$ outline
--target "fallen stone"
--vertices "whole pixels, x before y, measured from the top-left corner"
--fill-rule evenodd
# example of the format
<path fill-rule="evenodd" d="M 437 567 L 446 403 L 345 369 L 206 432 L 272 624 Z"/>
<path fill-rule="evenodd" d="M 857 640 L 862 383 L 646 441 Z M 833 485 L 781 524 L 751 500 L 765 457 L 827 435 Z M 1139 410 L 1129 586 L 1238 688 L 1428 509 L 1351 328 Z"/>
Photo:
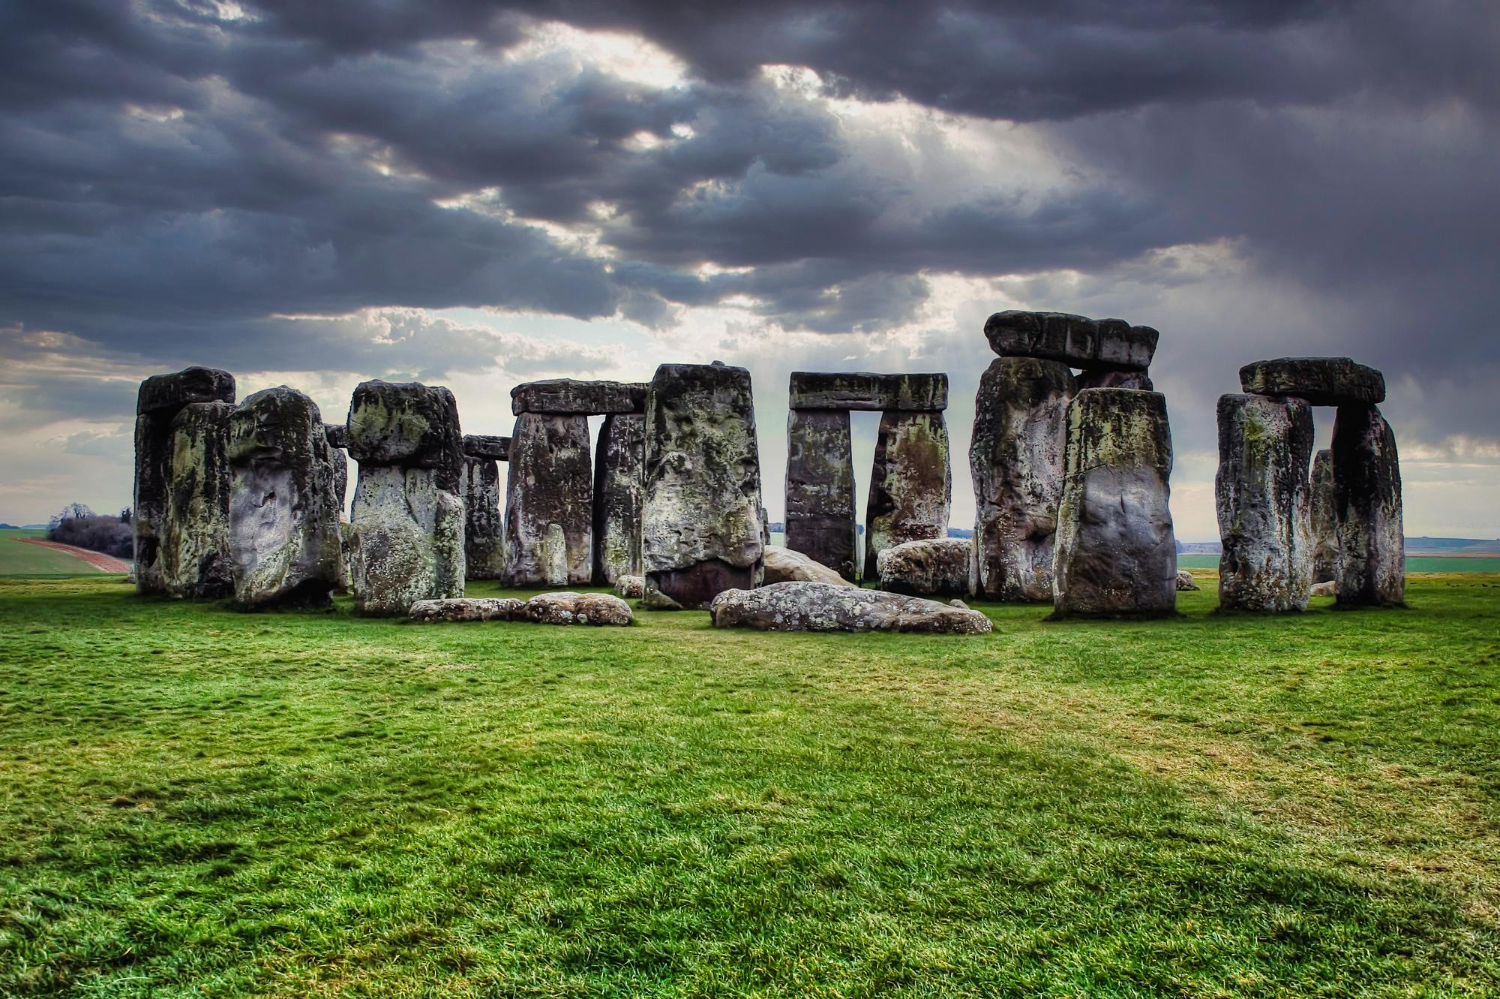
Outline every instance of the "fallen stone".
<path fill-rule="evenodd" d="M 785 546 L 834 571 L 836 575 L 853 582 L 857 577 L 857 531 L 855 515 L 855 491 L 849 415 L 848 410 L 792 410 L 788 413 L 788 460 L 785 484 Z"/>
<path fill-rule="evenodd" d="M 1313 459 L 1310 488 L 1310 522 L 1312 541 L 1312 580 L 1316 583 L 1338 579 L 1339 566 L 1339 545 L 1332 450 L 1325 449 L 1317 452 Z"/>
<path fill-rule="evenodd" d="M 798 581 L 780 583 L 752 590 L 734 589 L 719 594 L 709 608 L 714 627 L 744 627 L 767 631 L 859 632 L 880 631 L 966 634 L 985 634 L 992 630 L 991 621 L 980 612 L 914 596 L 823 583 Z"/>
<path fill-rule="evenodd" d="M 1081 391 L 1069 406 L 1065 480 L 1059 508 L 1054 580 L 1054 617 L 1171 615 L 1176 607 L 1176 551 L 1169 502 L 1169 478 L 1172 465 L 1171 437 L 1163 395 L 1128 389 L 1089 389 Z"/>
<path fill-rule="evenodd" d="M 616 595 L 625 599 L 641 599 L 645 594 L 645 577 L 637 575 L 621 575 L 616 577 L 614 587 Z"/>
<path fill-rule="evenodd" d="M 565 415 L 599 415 L 615 413 L 644 413 L 647 384 L 580 380 L 562 378 L 519 384 L 511 392 L 513 415 L 534 414 Z"/>
<path fill-rule="evenodd" d="M 1332 446 L 1335 512 L 1339 539 L 1338 606 L 1404 606 L 1405 572 L 1402 485 L 1395 435 L 1375 406 L 1344 405 L 1337 409 Z"/>
<path fill-rule="evenodd" d="M 1177 573 L 1176 584 L 1176 588 L 1177 592 L 1196 591 L 1201 589 L 1190 571 L 1186 569 L 1179 569 Z"/>
<path fill-rule="evenodd" d="M 886 374 L 864 372 L 838 373 L 816 372 L 793 372 L 790 377 L 790 408 L 794 410 L 918 411 L 931 412 L 946 410 L 949 378 L 943 373 Z"/>
<path fill-rule="evenodd" d="M 583 594 L 565 591 L 540 594 L 527 601 L 524 610 L 525 619 L 536 623 L 562 625 L 625 626 L 633 623 L 633 614 L 624 600 L 614 595 L 593 593 Z"/>
<path fill-rule="evenodd" d="M 904 542 L 946 537 L 951 503 L 951 476 L 948 432 L 941 412 L 884 412 L 881 418 L 876 444 L 871 482 L 867 500 L 864 567 L 864 581 L 879 581 L 878 555 L 885 549 Z"/>
<path fill-rule="evenodd" d="M 593 542 L 593 583 L 608 587 L 621 575 L 638 575 L 642 573 L 641 522 L 644 487 L 644 452 L 645 418 L 639 414 L 611 414 L 605 416 L 598 437 L 594 469 Z"/>
<path fill-rule="evenodd" d="M 1310 406 L 1300 398 L 1229 394 L 1221 396 L 1217 406 L 1219 462 L 1216 478 L 1216 507 L 1222 545 L 1219 588 L 1220 609 L 1228 611 L 1277 612 L 1306 610 L 1312 573 L 1308 473 L 1313 447 L 1313 420 Z"/>
<path fill-rule="evenodd" d="M 166 465 L 165 500 L 161 515 L 155 573 L 161 591 L 174 598 L 220 598 L 233 594 L 234 578 L 229 529 L 229 504 L 231 476 L 228 454 L 230 418 L 235 407 L 229 402 L 204 402 L 184 405 L 171 420 Z"/>
<path fill-rule="evenodd" d="M 1150 366 L 1159 337 L 1158 330 L 1144 326 L 1132 326 L 1119 319 L 1097 320 L 1072 314 L 1010 310 L 994 314 L 986 321 L 985 334 L 993 350 L 1001 356 L 1033 357 L 1066 363 L 1073 367 L 1088 369 L 1146 370 Z"/>
<path fill-rule="evenodd" d="M 970 593 L 970 572 L 974 549 L 972 539 L 941 538 L 906 542 L 886 549 L 878 555 L 878 572 L 883 590 L 914 595 L 964 596 Z"/>
<path fill-rule="evenodd" d="M 465 552 L 466 576 L 470 579 L 504 579 L 506 571 L 506 546 L 503 518 L 500 511 L 500 480 L 498 462 L 493 458 L 475 455 L 465 451 L 460 492 L 465 503 Z"/>
<path fill-rule="evenodd" d="M 1123 388 L 1150 391 L 1154 391 L 1154 385 L 1147 371 L 1138 370 L 1086 369 L 1077 374 L 1077 388 L 1081 390 L 1085 388 Z"/>
<path fill-rule="evenodd" d="M 420 622 L 466 622 L 511 621 L 524 619 L 525 601 L 513 598 L 449 598 L 441 599 L 418 600 L 412 604 L 408 614 L 410 619 Z"/>
<path fill-rule="evenodd" d="M 678 611 L 688 609 L 671 597 L 659 590 L 650 588 L 648 583 L 639 601 L 639 605 L 643 610 Z"/>
<path fill-rule="evenodd" d="M 1383 376 L 1379 371 L 1357 363 L 1346 357 L 1291 357 L 1257 361 L 1240 368 L 1240 377 L 1243 390 L 1248 393 L 1273 396 L 1294 396 L 1318 406 L 1375 405 L 1385 400 L 1385 386 Z"/>
<path fill-rule="evenodd" d="M 820 564 L 802 552 L 794 551 L 782 546 L 766 545 L 764 553 L 764 572 L 763 585 L 794 581 L 813 581 L 848 587 L 855 586 L 827 566 Z"/>
<path fill-rule="evenodd" d="M 490 435 L 465 435 L 462 439 L 462 449 L 466 457 L 487 459 L 497 461 L 508 461 L 511 442 L 511 437 Z"/>
<path fill-rule="evenodd" d="M 592 577 L 593 485 L 587 417 L 579 415 L 526 414 L 517 417 L 512 439 L 507 494 L 506 530 L 508 563 L 505 577 L 511 585 L 557 587 L 590 584 Z"/>
<path fill-rule="evenodd" d="M 1310 590 L 1311 596 L 1326 597 L 1336 597 L 1338 592 L 1338 584 L 1336 580 L 1325 580 L 1313 584 Z"/>

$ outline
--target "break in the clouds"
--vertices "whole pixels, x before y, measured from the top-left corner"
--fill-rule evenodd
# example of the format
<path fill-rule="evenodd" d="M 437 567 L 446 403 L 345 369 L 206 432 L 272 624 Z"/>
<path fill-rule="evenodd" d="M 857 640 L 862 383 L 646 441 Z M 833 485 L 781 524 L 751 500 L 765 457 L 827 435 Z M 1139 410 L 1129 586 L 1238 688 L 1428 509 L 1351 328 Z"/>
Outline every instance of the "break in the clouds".
<path fill-rule="evenodd" d="M 1384 369 L 1409 474 L 1409 533 L 1500 534 L 1488 496 L 1500 482 L 1500 340 L 1489 328 L 1500 307 L 1500 8 L 1483 0 L 1349 3 L 1260 0 L 1061 0 L 996 4 L 821 3 L 319 2 L 296 0 L 59 0 L 7 6 L 0 19 L 0 456 L 12 473 L 0 488 L 0 518 L 37 519 L 74 498 L 109 507 L 129 502 L 127 423 L 135 382 L 145 374 L 201 362 L 234 370 L 245 389 L 286 380 L 309 390 L 336 419 L 358 379 L 403 375 L 453 384 L 468 428 L 504 431 L 510 385 L 544 375 L 647 377 L 657 361 L 725 358 L 756 373 L 768 506 L 778 515 L 786 375 L 793 367 L 947 370 L 953 379 L 955 452 L 965 449 L 988 312 L 1013 306 L 1119 316 L 1162 329 L 1156 381 L 1168 392 L 1179 456 L 1174 505 L 1184 538 L 1211 538 L 1212 403 L 1246 360 L 1286 353 L 1346 353 Z M 955 469 L 955 521 L 971 516 L 967 476 Z"/>

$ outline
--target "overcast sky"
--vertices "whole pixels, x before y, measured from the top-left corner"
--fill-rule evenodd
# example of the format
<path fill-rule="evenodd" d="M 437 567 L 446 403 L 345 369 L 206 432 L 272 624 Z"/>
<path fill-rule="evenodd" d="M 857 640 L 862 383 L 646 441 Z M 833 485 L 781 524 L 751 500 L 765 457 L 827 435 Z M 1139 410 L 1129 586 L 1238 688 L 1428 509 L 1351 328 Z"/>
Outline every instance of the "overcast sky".
<path fill-rule="evenodd" d="M 1500 4 L 1483 0 L 1306 3 L 1292 0 L 1028 0 L 1003 4 L 540 2 L 499 7 L 474 0 L 23 0 L 0 9 L 0 521 L 39 522 L 72 500 L 110 511 L 130 503 L 133 400 L 141 377 L 198 363 L 232 370 L 242 394 L 283 382 L 308 391 L 336 422 L 358 380 L 415 378 L 453 387 L 466 432 L 509 433 L 509 388 L 541 376 L 648 379 L 658 362 L 724 360 L 753 370 L 767 508 L 782 516 L 787 377 L 793 369 L 949 372 L 956 527 L 973 521 L 967 454 L 977 377 L 992 359 L 981 330 L 989 313 L 1010 307 L 1114 316 L 1162 330 L 1153 376 L 1168 398 L 1177 456 L 1172 503 L 1181 540 L 1213 540 L 1214 402 L 1248 360 L 1288 354 L 1349 355 L 1384 370 L 1403 465 L 1408 535 L 1500 536 Z M 876 417 L 856 418 L 856 477 L 867 483 Z"/>

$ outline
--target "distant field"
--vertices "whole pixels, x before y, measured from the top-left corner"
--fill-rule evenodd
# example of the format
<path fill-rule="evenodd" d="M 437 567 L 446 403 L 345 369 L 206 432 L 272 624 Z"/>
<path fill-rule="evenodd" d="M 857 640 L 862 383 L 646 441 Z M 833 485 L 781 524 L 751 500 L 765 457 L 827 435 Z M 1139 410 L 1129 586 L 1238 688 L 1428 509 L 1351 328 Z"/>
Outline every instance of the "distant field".
<path fill-rule="evenodd" d="M 1412 556 L 1407 559 L 1407 573 L 1500 573 L 1500 557 L 1476 556 L 1472 557 L 1454 556 Z M 1215 555 L 1201 555 L 1183 554 L 1178 556 L 1178 565 L 1183 568 L 1198 569 L 1217 569 L 1219 557 Z"/>
<path fill-rule="evenodd" d="M 47 532 L 43 530 L 0 530 L 0 576 L 65 577 L 83 575 L 99 575 L 98 571 L 79 559 L 69 554 L 35 545 L 22 543 L 21 539 L 45 537 Z"/>

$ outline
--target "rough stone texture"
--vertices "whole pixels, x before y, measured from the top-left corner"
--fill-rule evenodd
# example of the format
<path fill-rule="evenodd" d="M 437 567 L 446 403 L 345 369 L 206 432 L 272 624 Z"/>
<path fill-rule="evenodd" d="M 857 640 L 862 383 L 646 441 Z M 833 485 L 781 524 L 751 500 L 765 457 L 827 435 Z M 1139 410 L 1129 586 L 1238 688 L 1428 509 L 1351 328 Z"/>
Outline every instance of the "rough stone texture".
<path fill-rule="evenodd" d="M 1338 578 L 1339 556 L 1339 543 L 1334 480 L 1333 454 L 1330 448 L 1316 452 L 1312 464 L 1310 486 L 1310 524 L 1312 547 L 1312 579 L 1314 584 Z"/>
<path fill-rule="evenodd" d="M 1063 313 L 1012 311 L 993 314 L 986 322 L 985 334 L 993 350 L 1001 356 L 1024 356 L 1058 361 L 1083 369 L 1145 370 L 1150 366 L 1159 337 L 1158 330 L 1144 326 L 1132 326 L 1120 319 L 1095 319 Z"/>
<path fill-rule="evenodd" d="M 523 414 L 517 418 L 512 439 L 507 495 L 506 532 L 508 547 L 507 581 L 513 586 L 547 586 L 588 585 L 592 578 L 593 485 L 587 417 L 574 415 Z"/>
<path fill-rule="evenodd" d="M 1191 591 L 1198 591 L 1200 588 L 1189 569 L 1179 569 L 1177 573 L 1176 584 L 1176 590 L 1180 592 Z"/>
<path fill-rule="evenodd" d="M 1308 477 L 1314 434 L 1311 407 L 1302 399 L 1241 394 L 1221 395 L 1217 407 L 1219 462 L 1216 478 L 1216 507 L 1221 540 L 1219 597 L 1221 610 L 1269 612 L 1306 610 L 1312 574 Z"/>
<path fill-rule="evenodd" d="M 857 580 L 857 529 L 855 515 L 855 486 L 848 410 L 792 410 L 788 417 L 788 460 L 785 484 L 785 545 L 851 581 Z"/>
<path fill-rule="evenodd" d="M 463 597 L 465 573 L 465 512 L 460 492 L 463 464 L 456 402 L 448 389 L 415 383 L 395 384 L 378 381 L 361 383 L 355 390 L 348 420 L 351 453 L 360 463 L 349 534 L 351 581 L 357 611 L 373 615 L 405 615 L 416 600 Z"/>
<path fill-rule="evenodd" d="M 491 435 L 464 435 L 462 439 L 462 447 L 465 457 L 481 458 L 499 461 L 508 461 L 511 442 L 511 437 Z"/>
<path fill-rule="evenodd" d="M 642 609 L 653 610 L 676 611 L 687 609 L 681 604 L 658 589 L 650 588 L 643 577 L 644 589 L 638 604 Z"/>
<path fill-rule="evenodd" d="M 326 442 L 332 447 L 347 451 L 349 444 L 348 428 L 346 424 L 335 424 L 325 423 L 323 427 Z"/>
<path fill-rule="evenodd" d="M 1335 512 L 1339 537 L 1338 606 L 1404 606 L 1405 573 L 1401 473 L 1394 433 L 1375 406 L 1340 405 L 1335 421 L 1332 449 Z"/>
<path fill-rule="evenodd" d="M 785 582 L 750 590 L 736 589 L 723 592 L 709 606 L 714 627 L 745 627 L 768 631 L 861 632 L 874 631 L 985 634 L 993 629 L 987 616 L 972 610 L 914 596 L 815 582 Z"/>
<path fill-rule="evenodd" d="M 865 372 L 836 373 L 816 372 L 793 372 L 790 377 L 790 407 L 795 410 L 941 411 L 947 408 L 948 378 L 944 373 L 885 374 Z"/>
<path fill-rule="evenodd" d="M 172 454 L 171 433 L 172 420 L 185 404 L 201 402 L 234 402 L 235 384 L 232 374 L 215 369 L 189 367 L 178 373 L 153 376 L 143 381 L 139 388 L 135 432 L 135 465 L 133 506 L 134 564 L 138 593 L 165 593 L 159 566 L 160 541 L 167 500 L 168 464 Z"/>
<path fill-rule="evenodd" d="M 1052 601 L 1052 573 L 1057 510 L 1062 491 L 1068 405 L 1077 391 L 1069 368 L 1061 362 L 1029 358 L 997 358 L 982 375 L 976 396 L 974 428 L 969 455 L 976 505 L 972 592 L 987 599 L 1028 602 Z"/>
<path fill-rule="evenodd" d="M 524 611 L 525 619 L 536 623 L 558 625 L 626 626 L 633 622 L 633 614 L 624 600 L 614 595 L 593 593 L 555 592 L 536 595 L 526 602 Z"/>
<path fill-rule="evenodd" d="M 1325 597 L 1336 597 L 1338 592 L 1338 584 L 1336 580 L 1325 580 L 1313 584 L 1310 591 L 1312 596 Z"/>
<path fill-rule="evenodd" d="M 760 474 L 750 373 L 746 369 L 716 363 L 712 365 L 664 364 L 657 369 L 647 399 L 643 525 L 643 556 L 649 599 L 655 590 L 683 607 L 702 608 L 726 588 L 753 588 L 759 580 L 764 546 Z"/>
<path fill-rule="evenodd" d="M 1056 617 L 1156 615 L 1175 612 L 1176 551 L 1169 502 L 1169 478 L 1172 466 L 1171 439 L 1164 396 L 1157 393 L 1123 389 L 1089 389 L 1080 392 L 1070 405 L 1064 486 L 1059 508 L 1054 567 L 1054 604 Z"/>
<path fill-rule="evenodd" d="M 621 575 L 640 575 L 642 571 L 641 542 L 641 520 L 644 486 L 644 453 L 645 417 L 637 414 L 610 414 L 605 417 L 598 437 L 594 471 L 593 541 L 593 580 L 595 585 L 610 586 Z"/>
<path fill-rule="evenodd" d="M 1252 362 L 1240 368 L 1241 385 L 1245 392 L 1260 395 L 1299 397 L 1314 405 L 1375 405 L 1385 400 L 1385 386 L 1383 376 L 1379 371 L 1357 363 L 1346 357 L 1294 357 Z"/>
<path fill-rule="evenodd" d="M 848 587 L 856 585 L 842 577 L 830 567 L 819 563 L 805 554 L 782 546 L 766 545 L 764 552 L 764 574 L 762 585 L 793 581 L 809 581 L 822 582 Z"/>
<path fill-rule="evenodd" d="M 228 517 L 235 600 L 246 609 L 280 606 L 331 607 L 331 593 L 342 584 L 344 559 L 340 531 L 344 461 L 342 452 L 328 444 L 319 408 L 308 396 L 284 385 L 252 394 L 237 407 L 230 418 L 229 461 L 233 472 Z"/>
<path fill-rule="evenodd" d="M 329 445 L 329 454 L 332 476 L 329 486 L 336 509 L 341 516 L 345 508 L 346 502 L 348 479 L 348 457 L 345 450 Z"/>
<path fill-rule="evenodd" d="M 413 603 L 408 613 L 410 620 L 421 622 L 465 622 L 510 621 L 523 619 L 526 602 L 515 598 L 450 598 L 442 599 L 419 600 Z"/>
<path fill-rule="evenodd" d="M 233 572 L 229 536 L 230 467 L 228 459 L 229 421 L 235 406 L 227 402 L 207 402 L 186 405 L 172 417 L 166 465 L 165 500 L 161 517 L 155 570 L 161 591 L 174 598 L 218 598 L 233 593 Z"/>
<path fill-rule="evenodd" d="M 493 458 L 473 455 L 465 452 L 460 492 L 465 502 L 465 532 L 466 576 L 470 579 L 501 579 L 505 577 L 506 551 L 504 526 L 500 508 L 500 479 L 498 462 Z"/>
<path fill-rule="evenodd" d="M 1124 388 L 1149 391 L 1154 391 L 1154 386 L 1152 380 L 1147 372 L 1140 370 L 1116 370 L 1096 368 L 1081 370 L 1075 379 L 1079 390 L 1086 388 Z"/>
<path fill-rule="evenodd" d="M 971 578 L 970 569 L 974 547 L 971 539 L 942 538 L 906 542 L 886 549 L 878 555 L 878 572 L 883 590 L 914 595 L 965 596 L 970 594 Z"/>
<path fill-rule="evenodd" d="M 615 413 L 641 413 L 645 410 L 646 383 L 625 383 L 610 381 L 583 381 L 563 378 L 524 383 L 513 388 L 511 393 L 513 414 L 596 415 Z"/>
<path fill-rule="evenodd" d="M 645 594 L 645 577 L 637 575 L 621 575 L 616 577 L 614 585 L 616 596 L 627 599 L 641 599 Z"/>
<path fill-rule="evenodd" d="M 865 520 L 864 580 L 879 581 L 878 556 L 884 549 L 903 542 L 946 537 L 951 502 L 951 476 L 948 433 L 942 413 L 912 412 L 883 412 L 877 438 Z"/>

